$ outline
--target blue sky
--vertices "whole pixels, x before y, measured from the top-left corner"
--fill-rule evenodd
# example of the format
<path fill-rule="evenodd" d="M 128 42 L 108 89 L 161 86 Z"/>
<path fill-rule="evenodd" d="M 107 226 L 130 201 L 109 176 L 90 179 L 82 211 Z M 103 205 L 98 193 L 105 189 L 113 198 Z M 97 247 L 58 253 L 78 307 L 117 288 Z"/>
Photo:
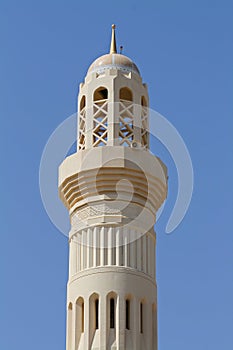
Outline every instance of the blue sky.
<path fill-rule="evenodd" d="M 84 78 L 87 68 L 94 59 L 108 50 L 111 24 L 116 22 L 118 46 L 123 45 L 125 54 L 133 59 L 139 67 L 144 80 L 149 86 L 150 106 L 172 122 L 184 139 L 192 157 L 195 177 L 193 198 L 189 211 L 182 223 L 172 235 L 165 235 L 165 227 L 175 201 L 177 190 L 177 175 L 172 159 L 164 147 L 154 140 L 155 152 L 167 163 L 169 174 L 169 191 L 167 203 L 163 214 L 157 225 L 157 259 L 159 318 L 159 350 L 206 350 L 233 349 L 233 245 L 232 222 L 233 192 L 232 139 L 233 125 L 232 118 L 233 6 L 230 1 L 185 0 L 169 1 L 104 1 L 99 2 L 61 1 L 0 1 L 1 63 L 1 84 L 0 88 L 2 169 L 1 174 L 1 278 L 1 330 L 0 349 L 5 350 L 22 349 L 26 350 L 65 349 L 65 313 L 68 252 L 66 237 L 60 234 L 50 221 L 41 202 L 38 181 L 38 175 L 41 153 L 48 138 L 57 125 L 76 111 L 76 99 L 79 84 Z"/>

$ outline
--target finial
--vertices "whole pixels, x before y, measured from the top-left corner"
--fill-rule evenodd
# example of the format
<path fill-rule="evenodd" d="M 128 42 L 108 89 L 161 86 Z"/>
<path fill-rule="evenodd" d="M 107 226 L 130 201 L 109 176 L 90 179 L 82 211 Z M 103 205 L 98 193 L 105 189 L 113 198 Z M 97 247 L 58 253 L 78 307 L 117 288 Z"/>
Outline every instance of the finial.
<path fill-rule="evenodd" d="M 116 25 L 114 24 L 112 24 L 112 34 L 111 41 L 110 50 L 110 54 L 113 54 L 117 53 L 116 44 L 115 31 Z"/>

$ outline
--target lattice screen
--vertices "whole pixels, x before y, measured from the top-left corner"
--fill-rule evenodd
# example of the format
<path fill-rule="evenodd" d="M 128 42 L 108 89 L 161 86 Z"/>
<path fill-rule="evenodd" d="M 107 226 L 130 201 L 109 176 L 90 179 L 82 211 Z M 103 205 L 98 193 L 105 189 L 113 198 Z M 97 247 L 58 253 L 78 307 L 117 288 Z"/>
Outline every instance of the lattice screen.
<path fill-rule="evenodd" d="M 105 145 L 107 144 L 108 124 L 108 115 L 107 117 L 108 111 L 108 100 L 104 99 L 106 100 L 99 100 L 94 102 L 93 109 L 93 147 Z"/>
<path fill-rule="evenodd" d="M 148 146 L 148 108 L 144 106 L 142 106 L 141 109 L 141 119 L 142 123 L 141 134 L 141 143 L 144 148 L 148 148 L 149 144 Z"/>
<path fill-rule="evenodd" d="M 120 145 L 123 145 L 130 146 L 133 140 L 134 133 L 133 128 L 133 118 L 134 120 L 133 111 L 133 102 L 131 101 L 121 100 L 119 106 L 119 114 L 120 112 L 119 120 L 119 133 Z"/>
<path fill-rule="evenodd" d="M 80 111 L 79 116 L 79 150 L 81 150 L 85 149 L 85 141 L 86 123 L 86 109 L 85 107 Z"/>

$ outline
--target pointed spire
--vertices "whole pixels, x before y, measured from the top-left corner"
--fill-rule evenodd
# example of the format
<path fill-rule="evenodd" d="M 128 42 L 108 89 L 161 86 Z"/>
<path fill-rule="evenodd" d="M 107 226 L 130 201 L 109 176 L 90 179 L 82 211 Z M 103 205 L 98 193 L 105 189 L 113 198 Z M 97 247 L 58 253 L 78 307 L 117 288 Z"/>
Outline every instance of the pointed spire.
<path fill-rule="evenodd" d="M 114 24 L 112 24 L 112 34 L 111 41 L 110 50 L 110 54 L 114 54 L 117 53 L 116 43 L 115 32 L 116 25 Z"/>

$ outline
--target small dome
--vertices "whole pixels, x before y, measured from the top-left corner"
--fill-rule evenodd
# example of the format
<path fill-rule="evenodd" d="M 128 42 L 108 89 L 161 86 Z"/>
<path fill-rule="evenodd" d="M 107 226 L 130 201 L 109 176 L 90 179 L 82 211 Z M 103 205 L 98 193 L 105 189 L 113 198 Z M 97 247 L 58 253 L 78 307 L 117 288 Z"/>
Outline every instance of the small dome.
<path fill-rule="evenodd" d="M 128 58 L 128 57 L 121 54 L 114 53 L 110 53 L 99 57 L 92 63 L 88 70 L 88 73 L 97 72 L 101 72 L 107 69 L 115 68 L 116 69 L 121 70 L 125 72 L 133 72 L 139 75 L 140 75 L 139 69 L 137 67 L 132 60 Z"/>

